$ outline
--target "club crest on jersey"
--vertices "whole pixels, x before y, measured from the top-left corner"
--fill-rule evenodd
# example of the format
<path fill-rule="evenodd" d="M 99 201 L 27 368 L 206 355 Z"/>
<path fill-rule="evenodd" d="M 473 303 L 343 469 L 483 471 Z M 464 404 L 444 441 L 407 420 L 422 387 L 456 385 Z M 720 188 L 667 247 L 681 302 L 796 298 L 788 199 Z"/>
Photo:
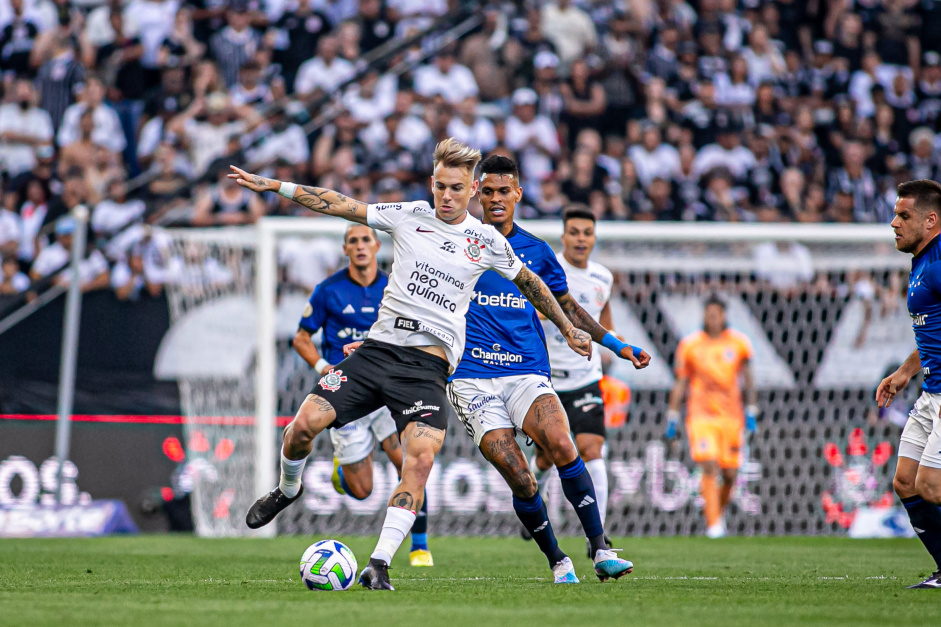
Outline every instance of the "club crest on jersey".
<path fill-rule="evenodd" d="M 482 257 L 482 251 L 487 247 L 476 239 L 466 238 L 468 243 L 464 251 L 467 258 L 473 262 L 478 263 Z"/>
<path fill-rule="evenodd" d="M 331 368 L 327 374 L 323 375 L 318 384 L 325 390 L 330 391 L 337 391 L 343 382 L 347 381 L 347 377 L 342 375 L 342 370 L 334 370 Z"/>

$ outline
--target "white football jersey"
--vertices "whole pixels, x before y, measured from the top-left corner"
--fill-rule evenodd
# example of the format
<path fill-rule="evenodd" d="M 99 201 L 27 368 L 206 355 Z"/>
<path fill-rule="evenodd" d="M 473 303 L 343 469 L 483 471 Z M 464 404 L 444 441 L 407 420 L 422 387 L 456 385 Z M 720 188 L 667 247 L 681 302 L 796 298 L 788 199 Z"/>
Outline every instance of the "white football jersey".
<path fill-rule="evenodd" d="M 547 346 L 550 362 L 553 387 L 558 391 L 572 391 L 600 380 L 603 376 L 600 349 L 597 345 L 593 347 L 591 359 L 589 360 L 573 351 L 559 331 L 550 321 L 544 319 L 543 324 L 547 341 Z M 583 309 L 597 321 L 601 312 L 610 299 L 613 283 L 613 275 L 606 267 L 589 260 L 586 268 L 578 268 L 568 263 L 560 252 L 556 257 L 565 272 L 570 294 Z"/>
<path fill-rule="evenodd" d="M 367 209 L 368 226 L 387 232 L 392 236 L 394 260 L 375 324 L 370 328 L 369 338 L 399 346 L 419 346 L 438 345 L 444 348 L 453 371 L 464 352 L 466 315 L 477 279 L 486 270 L 493 269 L 509 280 L 515 279 L 523 266 L 507 241 L 494 227 L 484 224 L 469 214 L 461 223 L 452 225 L 437 219 L 434 209 L 425 201 L 399 203 L 371 204 Z"/>

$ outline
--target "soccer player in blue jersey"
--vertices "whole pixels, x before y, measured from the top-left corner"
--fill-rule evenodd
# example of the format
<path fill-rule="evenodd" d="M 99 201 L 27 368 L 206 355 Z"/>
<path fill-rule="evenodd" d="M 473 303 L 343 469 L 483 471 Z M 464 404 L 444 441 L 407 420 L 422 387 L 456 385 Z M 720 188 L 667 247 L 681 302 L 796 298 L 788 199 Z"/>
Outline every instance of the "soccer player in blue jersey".
<path fill-rule="evenodd" d="M 559 549 L 533 474 L 515 438 L 516 431 L 523 432 L 542 448 L 557 467 L 565 496 L 574 507 L 587 536 L 596 575 L 602 580 L 619 577 L 632 571 L 633 563 L 619 557 L 607 544 L 591 477 L 575 447 L 564 410 L 551 384 L 545 336 L 536 311 L 512 282 L 489 270 L 479 277 L 467 315 L 466 340 L 463 356 L 448 385 L 449 398 L 464 426 L 487 460 L 500 472 L 512 490 L 514 510 L 547 558 L 556 583 L 578 583 L 571 559 Z M 479 191 L 485 222 L 498 230 L 508 241 L 524 265 L 544 281 L 573 325 L 589 333 L 594 341 L 603 344 L 641 369 L 649 363 L 649 356 L 611 335 L 585 312 L 569 294 L 565 274 L 550 246 L 513 223 L 514 208 L 522 197 L 517 166 L 511 159 L 495 155 L 482 162 Z"/>
<path fill-rule="evenodd" d="M 304 311 L 293 341 L 294 350 L 322 377 L 344 359 L 343 347 L 346 343 L 365 339 L 370 327 L 376 322 L 383 292 L 388 283 L 388 276 L 379 270 L 376 256 L 380 246 L 375 231 L 366 225 L 350 224 L 344 236 L 343 252 L 350 260 L 349 266 L 337 272 L 316 287 Z M 372 454 L 377 442 L 401 475 L 402 451 L 395 421 L 385 406 L 361 419 L 329 432 L 334 449 L 334 489 L 359 501 L 367 498 L 373 490 L 373 473 Z M 427 544 L 427 499 L 424 499 L 411 530 L 410 562 L 412 566 L 433 566 L 433 559 Z M 311 335 L 323 329 L 321 351 L 314 345 Z"/>
<path fill-rule="evenodd" d="M 907 301 L 916 340 L 916 349 L 896 372 L 884 379 L 877 388 L 876 399 L 880 406 L 887 407 L 895 397 L 921 369 L 924 376 L 922 392 L 911 411 L 901 436 L 897 469 L 894 479 L 894 488 L 906 509 L 915 532 L 936 562 L 937 570 L 923 581 L 909 588 L 941 589 L 941 416 L 941 282 L 941 184 L 930 180 L 915 180 L 899 185 L 891 226 L 895 233 L 896 249 L 913 255 L 908 288 Z"/>

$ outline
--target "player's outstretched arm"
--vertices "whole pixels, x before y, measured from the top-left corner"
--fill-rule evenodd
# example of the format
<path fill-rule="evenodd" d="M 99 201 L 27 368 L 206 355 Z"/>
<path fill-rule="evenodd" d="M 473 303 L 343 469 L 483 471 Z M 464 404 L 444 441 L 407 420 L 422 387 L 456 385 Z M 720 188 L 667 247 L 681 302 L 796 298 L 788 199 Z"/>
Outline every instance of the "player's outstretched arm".
<path fill-rule="evenodd" d="M 571 348 L 580 355 L 590 357 L 592 349 L 591 338 L 586 332 L 575 327 L 567 318 L 547 286 L 540 277 L 524 266 L 513 281 L 520 291 L 541 314 L 553 322 L 560 330 Z"/>
<path fill-rule="evenodd" d="M 650 357 L 645 351 L 641 350 L 635 355 L 633 346 L 625 343 L 615 334 L 607 329 L 613 328 L 610 310 L 610 303 L 606 303 L 601 315 L 602 323 L 594 320 L 591 315 L 580 306 L 570 293 L 566 293 L 556 298 L 559 304 L 565 314 L 574 326 L 588 333 L 593 341 L 609 348 L 610 338 L 605 339 L 610 333 L 614 338 L 618 339 L 623 346 L 617 346 L 618 350 L 614 351 L 622 358 L 631 361 L 636 369 L 646 368 L 650 361 Z"/>
<path fill-rule="evenodd" d="M 917 348 L 895 372 L 882 380 L 877 389 L 876 394 L 877 407 L 886 407 L 890 406 L 896 394 L 906 387 L 910 381 L 918 372 L 921 367 L 920 358 Z"/>
<path fill-rule="evenodd" d="M 367 224 L 367 204 L 350 198 L 333 190 L 310 186 L 300 186 L 293 183 L 280 181 L 249 173 L 234 166 L 230 166 L 232 172 L 228 176 L 242 186 L 258 193 L 269 192 L 275 192 L 294 201 L 316 212 L 339 217 L 362 224 Z"/>

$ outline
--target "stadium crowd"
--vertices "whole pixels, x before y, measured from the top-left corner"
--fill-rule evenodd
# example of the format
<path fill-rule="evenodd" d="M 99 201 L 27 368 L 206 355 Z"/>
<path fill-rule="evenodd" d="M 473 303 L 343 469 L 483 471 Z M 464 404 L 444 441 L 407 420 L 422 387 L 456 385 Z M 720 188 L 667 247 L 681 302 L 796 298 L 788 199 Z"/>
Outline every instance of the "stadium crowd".
<path fill-rule="evenodd" d="M 201 226 L 250 223 L 260 216 L 300 214 L 299 207 L 276 195 L 261 201 L 224 177 L 228 163 L 248 164 L 277 178 L 334 188 L 359 199 L 381 202 L 427 197 L 431 147 L 447 135 L 520 161 L 525 194 L 521 217 L 554 219 L 568 203 L 586 203 L 602 220 L 713 221 L 888 222 L 897 181 L 939 177 L 941 141 L 941 0 L 647 0 L 468 3 L 484 17 L 479 28 L 424 60 L 422 42 L 402 48 L 383 70 L 399 61 L 414 62 L 406 73 L 382 73 L 362 57 L 423 30 L 459 6 L 447 0 L 179 0 L 0 0 L 0 186 L 1 295 L 21 292 L 63 267 L 75 224 L 66 214 L 80 203 L 91 208 L 89 252 L 81 270 L 84 289 L 113 287 L 123 298 L 158 292 L 173 271 L 150 225 Z"/>

